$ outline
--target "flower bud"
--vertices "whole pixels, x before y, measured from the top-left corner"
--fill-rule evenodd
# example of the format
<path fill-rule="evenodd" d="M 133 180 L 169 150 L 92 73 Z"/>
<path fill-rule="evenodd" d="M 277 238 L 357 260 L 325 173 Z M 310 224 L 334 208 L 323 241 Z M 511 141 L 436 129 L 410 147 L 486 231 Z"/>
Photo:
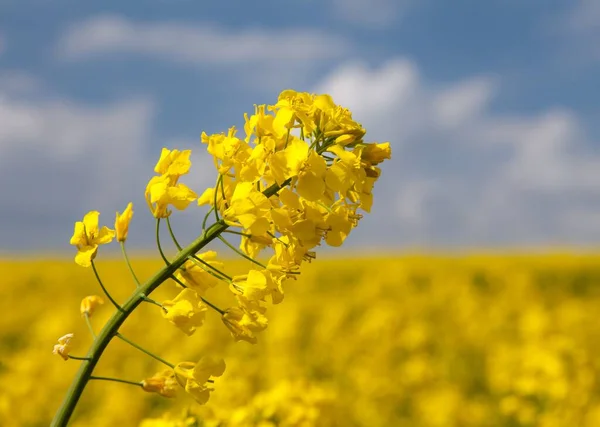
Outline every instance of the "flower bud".
<path fill-rule="evenodd" d="M 123 242 L 127 239 L 129 224 L 132 218 L 133 214 L 132 203 L 130 202 L 127 206 L 125 210 L 122 214 L 116 213 L 115 227 L 117 240 L 119 242 Z"/>
<path fill-rule="evenodd" d="M 65 361 L 69 359 L 69 353 L 71 348 L 70 346 L 70 342 L 75 335 L 72 333 L 68 333 L 58 339 L 58 344 L 55 345 L 53 349 L 53 354 L 56 354 L 63 358 Z"/>
<path fill-rule="evenodd" d="M 86 315 L 89 317 L 91 317 L 93 313 L 99 305 L 104 304 L 104 300 L 102 297 L 95 295 L 87 296 L 81 301 L 80 307 L 80 311 L 82 316 Z"/>
<path fill-rule="evenodd" d="M 175 378 L 173 370 L 169 369 L 158 373 L 153 376 L 142 381 L 142 389 L 147 392 L 156 393 L 164 397 L 170 398 L 175 397 L 179 386 Z"/>

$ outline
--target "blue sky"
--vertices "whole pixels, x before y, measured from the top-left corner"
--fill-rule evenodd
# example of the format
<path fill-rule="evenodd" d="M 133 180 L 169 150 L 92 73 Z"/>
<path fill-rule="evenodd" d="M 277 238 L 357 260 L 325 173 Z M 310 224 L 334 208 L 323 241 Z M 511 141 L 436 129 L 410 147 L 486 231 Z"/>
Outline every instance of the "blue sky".
<path fill-rule="evenodd" d="M 0 251 L 67 251 L 73 223 L 89 210 L 98 209 L 107 223 L 132 199 L 136 208 L 130 245 L 145 249 L 152 243 L 152 221 L 143 204 L 143 190 L 162 146 L 194 149 L 195 169 L 186 182 L 198 191 L 213 183 L 213 169 L 198 140 L 201 131 L 218 132 L 242 123 L 242 115 L 256 103 L 273 103 L 282 88 L 331 93 L 335 101 L 352 109 L 355 118 L 366 126 L 370 141 L 391 141 L 394 154 L 375 190 L 376 205 L 347 242 L 352 249 L 580 246 L 600 243 L 600 4 L 597 0 L 501 0 L 491 1 L 378 0 L 234 1 L 206 2 L 179 0 L 82 2 L 73 0 L 0 0 Z M 200 210 L 175 216 L 178 232 L 191 238 L 197 233 Z"/>

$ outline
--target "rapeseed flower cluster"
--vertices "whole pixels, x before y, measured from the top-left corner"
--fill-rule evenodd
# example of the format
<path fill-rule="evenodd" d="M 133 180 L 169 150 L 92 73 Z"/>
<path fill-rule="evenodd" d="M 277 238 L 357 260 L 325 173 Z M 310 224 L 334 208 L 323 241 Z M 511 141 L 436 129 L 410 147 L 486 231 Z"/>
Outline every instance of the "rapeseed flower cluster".
<path fill-rule="evenodd" d="M 390 143 L 364 142 L 365 130 L 352 116 L 349 110 L 335 104 L 330 96 L 285 90 L 274 105 L 256 105 L 254 115 L 245 114 L 244 135 L 239 135 L 234 126 L 225 133 L 209 135 L 202 133 L 201 140 L 212 157 L 217 172 L 216 185 L 199 195 L 179 180 L 191 169 L 191 150 L 163 149 L 145 191 L 147 206 L 156 220 L 156 245 L 166 266 L 146 283 L 140 282 L 129 261 L 125 247 L 134 206 L 130 202 L 122 213 L 117 212 L 113 229 L 99 225 L 99 212 L 92 211 L 76 224 L 70 243 L 78 249 L 74 261 L 82 267 L 91 267 L 106 297 L 117 310 L 97 337 L 90 318 L 104 299 L 94 295 L 83 298 L 80 310 L 95 341 L 85 357 L 70 355 L 73 333 L 63 336 L 53 351 L 63 358 L 81 360 L 83 365 L 54 421 L 55 425 L 66 424 L 85 385 L 91 380 L 104 380 L 130 384 L 166 397 L 174 396 L 178 386 L 202 404 L 207 402 L 215 380 L 225 372 L 225 361 L 206 353 L 198 362 L 171 363 L 122 335 L 120 327 L 139 304 L 149 303 L 159 307 L 163 317 L 189 337 L 202 327 L 209 309 L 216 311 L 235 340 L 256 343 L 258 334 L 268 326 L 267 305 L 281 303 L 284 298 L 284 283 L 297 279 L 303 263 L 315 259 L 318 245 L 341 246 L 362 217 L 360 211 L 369 212 L 372 205 L 374 184 L 381 174 L 380 163 L 391 157 Z M 140 382 L 94 375 L 94 368 L 106 347 L 114 336 L 168 366 L 169 370 L 163 370 Z M 137 288 L 124 304 L 118 303 L 111 295 L 101 278 L 95 262 L 99 246 L 110 243 L 116 236 Z M 208 209 L 202 224 L 202 234 L 186 248 L 181 246 L 171 227 L 170 219 L 173 209 L 183 211 L 195 203 Z M 250 269 L 231 276 L 213 250 L 200 253 L 200 249 L 217 239 L 252 264 Z M 223 310 L 207 299 L 209 291 L 222 283 L 228 287 L 235 304 Z M 150 293 L 171 278 L 180 289 L 178 294 L 160 302 L 149 297 Z M 160 221 L 166 222 L 171 239 L 179 252 L 171 260 L 166 256 L 160 241 Z M 240 240 L 236 247 L 225 238 L 225 233 Z"/>

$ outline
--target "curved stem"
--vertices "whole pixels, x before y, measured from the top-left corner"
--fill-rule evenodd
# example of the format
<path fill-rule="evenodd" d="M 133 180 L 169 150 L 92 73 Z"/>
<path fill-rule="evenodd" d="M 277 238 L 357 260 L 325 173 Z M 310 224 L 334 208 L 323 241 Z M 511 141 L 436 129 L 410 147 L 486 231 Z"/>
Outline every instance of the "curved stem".
<path fill-rule="evenodd" d="M 214 196 L 214 212 L 216 221 L 219 222 L 220 220 L 218 212 L 217 205 L 218 188 L 221 183 L 223 179 L 223 175 L 220 174 L 215 187 Z"/>
<path fill-rule="evenodd" d="M 174 369 L 174 365 L 166 361 L 160 357 L 149 351 L 125 337 L 120 333 L 118 332 L 114 335 L 116 336 L 120 339 L 137 349 L 158 361 L 168 366 L 172 369 Z"/>
<path fill-rule="evenodd" d="M 251 234 L 241 232 L 233 230 L 227 230 L 224 232 L 228 233 L 243 236 L 249 238 L 253 237 L 252 236 Z"/>
<path fill-rule="evenodd" d="M 96 278 L 100 285 L 103 291 L 107 297 L 111 302 L 117 309 L 117 310 L 122 311 L 122 307 L 113 299 L 103 284 L 102 280 L 100 278 L 94 262 L 92 259 L 91 264 L 92 268 Z"/>
<path fill-rule="evenodd" d="M 131 265 L 130 261 L 125 248 L 125 242 L 121 240 L 120 244 L 122 251 L 122 253 L 125 259 L 126 263 L 133 278 L 138 288 L 141 284 Z"/>
<path fill-rule="evenodd" d="M 171 226 L 170 219 L 170 217 L 167 217 L 166 220 L 167 225 L 169 233 L 173 241 L 173 242 L 179 251 L 182 249 L 182 248 L 175 236 Z"/>
<path fill-rule="evenodd" d="M 201 297 L 202 301 L 212 308 L 218 312 L 222 315 L 226 314 L 225 313 L 225 311 L 219 308 L 207 300 L 203 297 Z"/>
<path fill-rule="evenodd" d="M 206 214 L 203 220 L 202 225 L 202 231 L 205 231 L 206 227 L 206 223 L 210 215 L 214 209 L 214 207 L 211 207 Z"/>
<path fill-rule="evenodd" d="M 91 360 L 87 357 L 82 357 L 70 355 L 68 355 L 69 359 L 79 360 L 84 361 L 88 361 Z"/>
<path fill-rule="evenodd" d="M 116 382 L 128 384 L 137 386 L 142 387 L 142 383 L 140 382 L 135 382 L 127 380 L 109 377 L 99 376 L 90 376 L 89 380 L 99 380 Z"/>
<path fill-rule="evenodd" d="M 266 269 L 267 267 L 261 263 L 257 261 L 245 254 L 243 252 L 236 248 L 232 245 L 224 238 L 220 235 L 217 237 L 225 244 L 230 248 L 241 256 L 259 266 L 262 268 Z"/>
<path fill-rule="evenodd" d="M 156 240 L 158 249 L 161 256 L 165 263 L 165 264 L 170 265 L 170 263 L 166 257 L 162 249 L 160 242 L 160 218 L 157 218 L 156 225 Z"/>
<path fill-rule="evenodd" d="M 86 311 L 84 314 L 85 321 L 90 332 L 94 340 L 96 337 L 96 335 L 92 326 L 89 315 Z"/>
<path fill-rule="evenodd" d="M 52 422 L 50 427 L 62 427 L 66 426 L 74 410 L 93 371 L 104 351 L 121 326 L 132 312 L 143 300 L 143 296 L 146 296 L 171 277 L 174 272 L 186 261 L 189 256 L 198 252 L 212 241 L 229 226 L 222 223 L 215 223 L 205 231 L 195 240 L 175 257 L 170 265 L 165 266 L 133 293 L 123 305 L 121 310 L 114 313 L 97 336 L 88 353 L 89 360 L 83 361 L 80 368 Z"/>
<path fill-rule="evenodd" d="M 144 296 L 143 299 L 144 301 L 152 304 L 162 308 L 166 313 L 166 310 L 164 306 L 158 302 L 151 298 Z"/>
<path fill-rule="evenodd" d="M 218 222 L 213 224 L 188 246 L 175 256 L 172 262 L 161 269 L 141 286 L 126 300 L 121 309 L 114 313 L 100 332 L 87 353 L 88 360 L 82 361 L 81 365 L 59 408 L 56 413 L 50 427 L 63 427 L 67 425 L 84 390 L 86 385 L 90 378 L 95 367 L 106 348 L 121 326 L 138 305 L 142 303 L 143 297 L 148 295 L 173 275 L 177 269 L 181 267 L 190 256 L 197 253 L 215 239 L 230 226 L 224 223 Z M 274 195 L 282 188 L 290 183 L 292 179 L 287 179 L 281 186 L 274 184 L 264 190 L 263 194 L 267 197 Z"/>
<path fill-rule="evenodd" d="M 192 261 L 197 265 L 198 265 L 202 268 L 208 273 L 221 280 L 223 280 L 229 283 L 233 279 L 226 274 L 210 264 L 199 257 L 194 255 L 189 259 Z M 179 250 L 183 249 L 182 248 L 175 236 L 169 221 L 169 217 L 167 217 L 167 223 L 168 229 L 174 244 Z M 207 267 L 214 271 L 216 274 L 208 270 L 207 271 Z"/>
<path fill-rule="evenodd" d="M 289 245 L 283 241 L 278 237 L 274 234 L 269 231 L 267 231 L 267 233 L 270 237 L 274 238 L 284 245 L 286 248 L 290 246 Z"/>

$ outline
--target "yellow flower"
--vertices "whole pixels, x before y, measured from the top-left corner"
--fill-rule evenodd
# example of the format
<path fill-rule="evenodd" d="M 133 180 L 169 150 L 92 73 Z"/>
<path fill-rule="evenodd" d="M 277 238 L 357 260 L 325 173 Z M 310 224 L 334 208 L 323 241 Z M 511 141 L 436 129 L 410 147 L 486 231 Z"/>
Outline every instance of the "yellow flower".
<path fill-rule="evenodd" d="M 391 159 L 391 150 L 389 141 L 384 143 L 369 143 L 365 145 L 362 151 L 361 159 L 369 163 L 369 165 L 376 165 L 382 162 L 386 159 Z"/>
<path fill-rule="evenodd" d="M 234 225 L 238 222 L 253 235 L 264 235 L 268 230 L 270 225 L 268 214 L 271 208 L 271 204 L 266 196 L 256 189 L 256 186 L 251 182 L 245 182 L 237 184 L 232 197 L 230 207 L 224 212 L 223 217 L 228 224 Z"/>
<path fill-rule="evenodd" d="M 261 270 L 251 270 L 246 274 L 234 276 L 230 288 L 235 294 L 241 295 L 247 300 L 251 301 L 264 299 L 264 296 L 271 295 L 274 303 L 280 303 L 283 299 L 283 293 L 281 285 L 281 277 L 274 277 L 273 272 L 267 269 Z"/>
<path fill-rule="evenodd" d="M 172 204 L 176 209 L 181 210 L 186 209 L 188 205 L 198 197 L 195 192 L 185 185 L 180 183 L 173 183 L 172 178 L 167 175 L 155 176 L 149 181 L 146 190 L 145 195 L 147 203 L 154 217 L 159 218 L 165 218 L 169 216 L 171 212 L 167 207 Z"/>
<path fill-rule="evenodd" d="M 212 271 L 209 266 L 204 268 L 191 260 L 184 263 L 183 267 L 176 272 L 175 277 L 189 287 L 196 291 L 198 295 L 203 296 L 207 290 L 216 286 L 220 280 L 207 271 Z M 223 271 L 225 265 L 221 262 L 217 261 L 217 253 L 214 251 L 208 251 L 197 255 L 203 261 L 217 269 Z"/>
<path fill-rule="evenodd" d="M 102 297 L 95 295 L 87 296 L 81 301 L 80 307 L 80 311 L 82 315 L 86 315 L 89 317 L 91 317 L 93 313 L 99 305 L 104 304 L 104 300 Z"/>
<path fill-rule="evenodd" d="M 84 216 L 82 223 L 76 221 L 73 235 L 70 240 L 70 244 L 77 247 L 78 252 L 75 258 L 75 262 L 79 265 L 86 267 L 91 266 L 91 261 L 95 258 L 97 251 L 99 245 L 110 243 L 114 237 L 115 232 L 105 226 L 100 229 L 98 227 L 99 211 L 91 211 Z"/>
<path fill-rule="evenodd" d="M 69 359 L 69 353 L 71 349 L 70 343 L 74 336 L 74 333 L 68 333 L 58 339 L 58 344 L 55 345 L 53 349 L 53 354 L 56 354 L 63 358 L 65 361 Z"/>
<path fill-rule="evenodd" d="M 117 241 L 123 242 L 127 239 L 129 224 L 133 216 L 133 205 L 130 201 L 122 214 L 116 213 L 115 226 Z"/>
<path fill-rule="evenodd" d="M 176 396 L 179 385 L 175 377 L 175 373 L 171 368 L 158 373 L 153 376 L 142 381 L 142 389 L 147 392 L 156 393 L 164 397 L 172 398 Z"/>
<path fill-rule="evenodd" d="M 209 356 L 203 356 L 198 363 L 188 362 L 181 362 L 175 366 L 175 377 L 179 384 L 200 404 L 204 404 L 208 401 L 210 393 L 213 389 L 209 388 L 207 384 L 211 377 L 220 377 L 224 372 L 226 367 L 225 362 L 221 359 L 215 359 Z"/>
<path fill-rule="evenodd" d="M 170 300 L 164 301 L 162 305 L 167 311 L 163 312 L 163 316 L 170 321 L 182 331 L 189 336 L 195 332 L 196 328 L 202 325 L 204 320 L 206 308 L 197 294 L 194 290 L 187 288 L 178 294 L 174 300 Z"/>
<path fill-rule="evenodd" d="M 166 148 L 162 148 L 161 155 L 154 169 L 155 172 L 161 175 L 165 175 L 177 177 L 188 173 L 191 166 L 190 156 L 191 154 L 191 150 L 186 150 L 180 151 L 176 149 L 172 150 Z"/>
<path fill-rule="evenodd" d="M 239 307 L 232 307 L 226 310 L 222 317 L 222 321 L 229 330 L 236 341 L 244 340 L 250 343 L 255 344 L 257 340 L 255 333 L 263 330 L 268 326 L 268 321 L 264 314 L 267 308 L 261 306 L 259 302 L 255 301 L 248 301 L 238 297 Z"/>

